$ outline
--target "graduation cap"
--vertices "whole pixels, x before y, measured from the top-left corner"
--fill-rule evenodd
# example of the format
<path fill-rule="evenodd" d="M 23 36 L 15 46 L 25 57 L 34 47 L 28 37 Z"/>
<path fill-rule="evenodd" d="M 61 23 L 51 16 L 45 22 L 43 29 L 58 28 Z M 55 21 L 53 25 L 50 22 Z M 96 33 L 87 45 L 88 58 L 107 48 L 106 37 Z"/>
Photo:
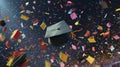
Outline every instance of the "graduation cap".
<path fill-rule="evenodd" d="M 0 25 L 4 27 L 6 24 L 4 20 L 0 20 Z"/>
<path fill-rule="evenodd" d="M 45 38 L 48 38 L 49 45 L 50 44 L 58 46 L 63 45 L 68 41 L 68 34 L 66 34 L 72 31 L 64 20 L 62 21 L 61 21 L 57 23 L 47 27 L 46 34 L 45 33 Z"/>

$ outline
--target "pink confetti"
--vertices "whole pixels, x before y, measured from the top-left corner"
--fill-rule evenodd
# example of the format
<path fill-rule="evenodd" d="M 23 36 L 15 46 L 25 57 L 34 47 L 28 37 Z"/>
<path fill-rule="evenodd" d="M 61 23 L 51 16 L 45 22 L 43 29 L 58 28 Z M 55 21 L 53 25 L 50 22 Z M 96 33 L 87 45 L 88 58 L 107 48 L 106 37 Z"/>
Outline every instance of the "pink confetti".
<path fill-rule="evenodd" d="M 71 25 L 69 25 L 70 29 L 72 29 L 74 27 Z"/>
<path fill-rule="evenodd" d="M 72 48 L 73 50 L 77 50 L 77 47 L 76 46 L 72 44 Z"/>
<path fill-rule="evenodd" d="M 77 63 L 76 65 L 75 63 L 74 67 L 78 67 Z"/>
<path fill-rule="evenodd" d="M 120 39 L 120 36 L 116 35 L 112 37 L 116 40 Z"/>
<path fill-rule="evenodd" d="M 72 5 L 72 2 L 71 1 L 67 1 L 67 5 L 70 6 Z"/>
<path fill-rule="evenodd" d="M 49 1 L 47 1 L 49 5 L 50 3 L 52 2 L 48 0 Z"/>
<path fill-rule="evenodd" d="M 54 63 L 54 60 L 52 59 L 50 59 L 51 63 Z"/>
<path fill-rule="evenodd" d="M 111 23 L 107 23 L 106 26 L 110 28 L 111 27 Z"/>
<path fill-rule="evenodd" d="M 62 61 L 60 64 L 60 67 L 65 67 L 65 65 Z"/>
<path fill-rule="evenodd" d="M 70 16 L 72 20 L 76 19 L 77 17 L 77 15 L 74 11 Z"/>

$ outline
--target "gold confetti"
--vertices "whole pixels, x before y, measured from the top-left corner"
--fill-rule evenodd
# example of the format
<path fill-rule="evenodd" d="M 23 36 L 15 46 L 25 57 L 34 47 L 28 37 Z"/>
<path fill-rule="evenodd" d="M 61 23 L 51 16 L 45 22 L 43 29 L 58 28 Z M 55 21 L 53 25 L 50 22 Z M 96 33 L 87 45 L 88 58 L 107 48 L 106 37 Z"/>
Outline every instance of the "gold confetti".
<path fill-rule="evenodd" d="M 51 67 L 51 63 L 49 61 L 45 61 L 45 67 Z"/>
<path fill-rule="evenodd" d="M 96 41 L 94 37 L 95 36 L 92 36 L 88 38 L 89 43 L 96 43 Z"/>
<path fill-rule="evenodd" d="M 33 30 L 34 29 L 32 25 L 28 26 L 31 27 L 29 28 Z"/>
<path fill-rule="evenodd" d="M 0 41 L 4 41 L 5 40 L 5 36 L 2 34 L 0 34 Z"/>
<path fill-rule="evenodd" d="M 89 55 L 86 59 L 91 65 L 95 60 L 96 59 L 90 56 Z"/>
<path fill-rule="evenodd" d="M 114 11 L 120 11 L 120 8 L 118 8 Z"/>
<path fill-rule="evenodd" d="M 67 62 L 68 56 L 62 52 L 60 52 L 59 55 L 60 59 L 65 62 Z"/>
<path fill-rule="evenodd" d="M 18 39 L 18 43 L 21 43 L 23 41 L 20 39 Z"/>
<path fill-rule="evenodd" d="M 20 18 L 26 21 L 29 20 L 29 17 L 25 15 L 22 14 Z"/>
<path fill-rule="evenodd" d="M 48 26 L 44 23 L 46 22 L 41 22 L 43 23 L 39 26 L 43 29 L 41 30 L 46 30 L 44 29 Z"/>

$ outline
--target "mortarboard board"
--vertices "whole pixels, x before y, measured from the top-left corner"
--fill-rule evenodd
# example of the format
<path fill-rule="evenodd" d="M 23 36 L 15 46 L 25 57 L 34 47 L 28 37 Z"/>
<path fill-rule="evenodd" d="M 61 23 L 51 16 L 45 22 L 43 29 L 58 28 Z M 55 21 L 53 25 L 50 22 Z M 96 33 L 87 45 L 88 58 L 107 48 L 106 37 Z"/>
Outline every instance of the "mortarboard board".
<path fill-rule="evenodd" d="M 4 27 L 6 24 L 4 20 L 0 20 L 0 25 Z"/>
<path fill-rule="evenodd" d="M 67 22 L 66 24 L 64 20 L 62 21 L 61 21 L 57 23 L 47 27 L 46 34 L 45 33 L 45 38 L 48 38 L 49 39 L 49 43 L 53 44 L 54 45 L 62 45 L 67 42 L 68 39 L 66 38 L 68 38 L 67 33 L 71 32 L 72 31 L 68 25 L 67 26 Z"/>

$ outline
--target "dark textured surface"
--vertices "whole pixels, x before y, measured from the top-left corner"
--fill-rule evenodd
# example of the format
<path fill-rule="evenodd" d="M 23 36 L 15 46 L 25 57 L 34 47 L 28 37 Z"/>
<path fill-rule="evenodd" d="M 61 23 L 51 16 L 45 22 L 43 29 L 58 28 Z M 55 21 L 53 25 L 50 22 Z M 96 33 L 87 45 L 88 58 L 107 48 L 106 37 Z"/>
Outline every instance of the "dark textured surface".
<path fill-rule="evenodd" d="M 20 48 L 24 48 L 28 58 L 29 58 L 30 62 L 29 61 L 28 66 L 35 67 L 44 67 L 45 60 L 51 61 L 49 60 L 53 57 L 55 58 L 54 63 L 51 64 L 51 67 L 60 67 L 60 64 L 58 63 L 62 62 L 59 57 L 59 52 L 61 51 L 69 55 L 67 64 L 66 62 L 65 64 L 69 67 L 75 64 L 79 65 L 79 67 L 81 67 L 81 64 L 76 61 L 78 61 L 83 58 L 82 54 L 84 53 L 88 55 L 90 55 L 96 58 L 97 59 L 103 55 L 104 54 L 109 57 L 108 53 L 112 53 L 113 54 L 112 58 L 117 56 L 114 54 L 116 53 L 120 50 L 119 45 L 120 47 L 120 39 L 116 40 L 112 37 L 115 35 L 116 35 L 120 36 L 120 30 L 119 32 L 120 26 L 120 22 L 118 22 L 120 19 L 120 12 L 117 12 L 114 10 L 120 7 L 120 1 L 118 0 L 105 0 L 108 6 L 108 8 L 104 9 L 103 10 L 99 3 L 99 0 L 70 0 L 72 3 L 73 4 L 67 4 L 67 2 L 68 0 L 53 0 L 49 1 L 52 2 L 49 4 L 47 0 L 33 0 L 37 3 L 35 5 L 32 0 L 0 0 L 0 19 L 5 20 L 6 24 L 7 30 L 6 32 L 3 31 L 4 27 L 0 26 L 0 33 L 4 34 L 6 38 L 3 42 L 0 42 L 0 67 L 5 67 L 5 66 L 7 62 L 7 58 L 11 55 L 13 51 L 19 50 Z M 72 25 L 72 29 L 75 35 L 75 38 L 72 38 L 71 33 L 69 33 L 69 38 L 68 43 L 65 44 L 65 45 L 58 47 L 47 44 L 46 45 L 46 49 L 42 51 L 41 44 L 39 43 L 39 39 L 42 39 L 46 42 L 44 43 L 48 43 L 46 38 L 44 38 L 46 30 L 42 30 L 40 27 L 41 22 L 45 22 L 47 26 L 51 25 L 60 21 L 62 20 L 65 20 L 68 25 Z M 10 37 L 13 31 L 17 29 L 18 29 L 27 37 L 23 38 L 22 39 L 22 35 L 18 38 L 22 40 L 22 42 L 20 43 L 16 40 L 11 40 Z M 96 43 L 92 44 L 87 41 L 88 37 L 86 37 L 83 36 L 88 29 L 91 32 L 90 36 L 94 35 L 92 34 L 93 32 L 97 32 L 96 36 L 95 34 Z M 30 18 L 28 21 L 25 21 L 20 18 L 21 13 L 20 12 L 23 10 L 29 10 L 34 12 L 30 14 L 28 13 L 22 13 Z M 105 38 L 102 36 L 100 36 L 101 33 L 106 32 L 108 28 L 106 25 L 109 22 L 111 25 L 110 30 L 110 34 L 109 36 Z M 77 14 L 77 18 L 73 20 L 70 18 L 70 14 L 68 14 L 68 13 L 70 9 Z M 34 26 L 33 25 L 32 21 L 37 18 L 39 21 L 38 25 Z M 7 41 L 9 41 L 11 46 L 11 48 L 6 48 L 5 43 Z M 114 51 L 110 51 L 109 47 L 111 46 L 112 44 L 115 48 L 115 50 Z M 103 28 L 102 32 L 101 30 L 100 32 L 97 28 L 100 24 Z M 71 46 L 73 45 L 77 47 L 77 50 L 73 50 Z M 85 51 L 83 51 L 81 46 L 86 46 Z M 94 46 L 96 49 L 94 53 L 91 48 Z M 77 20 L 79 23 L 80 24 L 76 26 L 75 23 Z M 98 60 L 101 65 L 103 64 L 102 60 Z M 33 26 L 33 30 L 29 27 L 30 25 Z M 29 2 L 28 6 L 24 4 L 27 2 Z M 21 23 L 23 23 L 24 27 L 21 27 Z M 103 53 L 102 54 L 101 50 L 104 49 Z M 6 16 L 10 17 L 7 20 Z M 105 18 L 105 14 L 107 13 L 107 15 Z M 81 29 L 83 30 L 79 31 L 77 31 Z M 81 38 L 79 37 L 85 37 Z M 89 63 L 84 63 L 87 64 Z M 22 7 L 23 5 L 23 9 Z"/>

